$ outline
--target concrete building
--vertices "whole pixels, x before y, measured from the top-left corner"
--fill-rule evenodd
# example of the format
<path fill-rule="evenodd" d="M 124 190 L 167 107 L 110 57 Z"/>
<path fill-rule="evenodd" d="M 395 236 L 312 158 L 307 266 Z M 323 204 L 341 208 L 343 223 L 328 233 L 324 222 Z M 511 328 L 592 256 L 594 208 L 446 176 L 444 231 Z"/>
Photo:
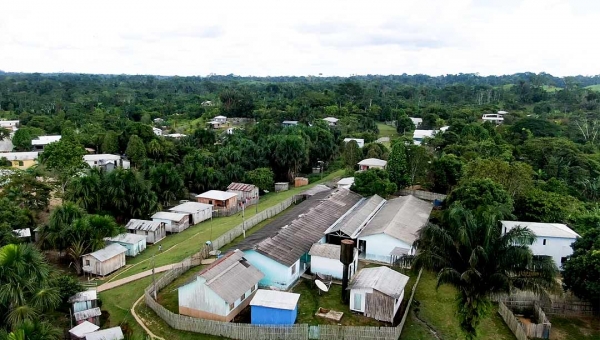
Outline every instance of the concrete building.
<path fill-rule="evenodd" d="M 286 127 L 294 126 L 298 125 L 299 122 L 297 121 L 284 120 L 282 123 L 283 126 Z"/>
<path fill-rule="evenodd" d="M 59 135 L 49 135 L 45 136 L 40 136 L 32 140 L 31 143 L 34 151 L 42 151 L 46 145 L 50 144 L 51 143 L 59 141 L 62 137 Z"/>
<path fill-rule="evenodd" d="M 100 328 L 100 327 L 92 323 L 85 321 L 76 326 L 69 330 L 70 339 L 73 340 L 80 340 L 85 339 L 85 335 L 94 332 Z"/>
<path fill-rule="evenodd" d="M 423 120 L 422 118 L 410 117 L 408 118 L 410 118 L 412 122 L 415 127 L 415 129 L 418 129 L 421 125 Z"/>
<path fill-rule="evenodd" d="M 326 122 L 327 122 L 329 126 L 336 126 L 339 120 L 340 119 L 338 119 L 334 117 L 327 117 L 322 120 Z"/>
<path fill-rule="evenodd" d="M 437 131 L 435 130 L 419 130 L 417 129 L 413 131 L 413 144 L 417 145 L 421 145 L 425 139 L 426 138 L 433 138 L 435 135 Z"/>
<path fill-rule="evenodd" d="M 350 141 L 355 141 L 358 145 L 359 148 L 363 148 L 364 146 L 364 139 L 356 138 L 346 138 L 342 141 L 344 141 L 344 143 L 348 143 Z"/>
<path fill-rule="evenodd" d="M 29 168 L 37 164 L 37 160 L 40 152 L 7 152 L 5 153 L 0 153 L 0 159 L 5 158 L 6 160 L 11 162 L 11 167 L 24 170 Z"/>
<path fill-rule="evenodd" d="M 387 161 L 375 158 L 370 158 L 362 160 L 358 163 L 359 169 L 359 171 L 364 171 L 372 169 L 385 169 L 387 164 Z"/>
<path fill-rule="evenodd" d="M 90 154 L 83 156 L 84 160 L 90 167 L 95 168 L 99 168 L 104 170 L 108 172 L 113 170 L 118 167 L 125 169 L 130 169 L 130 161 L 123 159 L 120 155 L 108 154 Z"/>

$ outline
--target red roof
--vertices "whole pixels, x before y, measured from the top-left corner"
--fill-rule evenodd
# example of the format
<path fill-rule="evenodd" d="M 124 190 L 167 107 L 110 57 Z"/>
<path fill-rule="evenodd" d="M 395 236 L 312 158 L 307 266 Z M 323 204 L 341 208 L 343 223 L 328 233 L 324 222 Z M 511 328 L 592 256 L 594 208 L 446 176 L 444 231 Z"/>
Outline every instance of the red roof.
<path fill-rule="evenodd" d="M 234 182 L 230 184 L 227 189 L 230 190 L 240 191 L 249 192 L 253 191 L 256 187 L 254 185 L 250 184 L 238 183 Z"/>

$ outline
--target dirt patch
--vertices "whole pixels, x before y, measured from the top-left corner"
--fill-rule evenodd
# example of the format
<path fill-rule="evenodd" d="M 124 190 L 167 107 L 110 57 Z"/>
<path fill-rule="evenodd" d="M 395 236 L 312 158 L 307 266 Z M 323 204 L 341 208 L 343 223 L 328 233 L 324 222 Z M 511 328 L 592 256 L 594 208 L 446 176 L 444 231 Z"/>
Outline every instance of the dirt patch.
<path fill-rule="evenodd" d="M 524 325 L 528 325 L 534 323 L 531 319 L 523 316 L 517 316 L 518 320 Z"/>
<path fill-rule="evenodd" d="M 550 340 L 564 340 L 568 339 L 568 334 L 565 333 L 567 332 L 564 332 L 555 328 L 553 328 L 550 333 Z"/>

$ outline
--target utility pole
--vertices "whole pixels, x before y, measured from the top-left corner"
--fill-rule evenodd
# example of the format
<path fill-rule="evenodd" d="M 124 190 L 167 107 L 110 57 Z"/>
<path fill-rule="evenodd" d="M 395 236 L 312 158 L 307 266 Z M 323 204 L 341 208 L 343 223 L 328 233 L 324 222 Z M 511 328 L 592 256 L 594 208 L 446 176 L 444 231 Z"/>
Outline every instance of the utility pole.
<path fill-rule="evenodd" d="M 152 270 L 153 288 L 154 286 L 153 291 L 154 299 L 157 300 L 156 282 L 155 279 L 155 255 L 153 255 L 152 258 L 152 262 L 153 268 L 152 266 Z"/>

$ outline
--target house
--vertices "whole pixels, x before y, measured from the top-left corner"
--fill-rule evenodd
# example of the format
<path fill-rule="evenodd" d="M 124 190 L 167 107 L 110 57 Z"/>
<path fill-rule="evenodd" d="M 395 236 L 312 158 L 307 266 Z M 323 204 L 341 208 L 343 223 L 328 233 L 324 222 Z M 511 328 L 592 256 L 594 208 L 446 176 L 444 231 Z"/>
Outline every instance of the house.
<path fill-rule="evenodd" d="M 104 170 L 108 172 L 113 170 L 118 167 L 125 169 L 130 169 L 130 161 L 123 159 L 120 155 L 108 154 L 90 154 L 82 156 L 84 160 L 91 168 L 99 168 Z"/>
<path fill-rule="evenodd" d="M 29 168 L 37 164 L 37 160 L 40 152 L 8 152 L 6 153 L 0 153 L 0 158 L 5 158 L 6 160 L 11 162 L 11 167 L 24 170 Z"/>
<path fill-rule="evenodd" d="M 170 134 L 165 134 L 164 136 L 169 138 L 180 139 L 185 137 L 188 135 L 177 133 L 174 133 Z"/>
<path fill-rule="evenodd" d="M 199 203 L 209 204 L 213 205 L 213 209 L 227 209 L 232 208 L 236 206 L 238 201 L 238 196 L 236 193 L 228 192 L 217 190 L 211 190 L 196 196 Z"/>
<path fill-rule="evenodd" d="M 123 340 L 124 338 L 123 332 L 119 326 L 111 328 L 96 331 L 91 333 L 86 334 L 85 339 L 88 340 Z"/>
<path fill-rule="evenodd" d="M 158 212 L 151 216 L 153 221 L 160 222 L 164 223 L 166 231 L 172 233 L 178 233 L 188 228 L 189 226 L 189 215 L 180 213 L 168 212 Z"/>
<path fill-rule="evenodd" d="M 125 255 L 127 256 L 134 257 L 146 249 L 146 235 L 141 235 L 128 233 L 124 233 L 113 237 L 105 238 L 106 244 L 118 244 L 126 248 L 127 250 Z"/>
<path fill-rule="evenodd" d="M 360 253 L 360 257 L 365 259 L 389 263 L 396 258 L 408 254 L 412 255 L 415 251 L 413 244 L 417 237 L 418 232 L 428 221 L 433 205 L 428 202 L 409 195 L 386 201 L 376 213 L 358 234 L 358 246 Z"/>
<path fill-rule="evenodd" d="M 387 165 L 387 161 L 375 158 L 369 158 L 363 160 L 358 163 L 359 169 L 359 171 L 364 171 L 372 169 L 385 169 L 386 165 Z"/>
<path fill-rule="evenodd" d="M 339 245 L 321 243 L 315 243 L 309 251 L 311 267 L 311 273 L 316 274 L 326 275 L 339 280 L 343 279 L 344 266 L 340 260 L 341 246 Z M 348 272 L 348 278 L 352 278 L 357 269 L 358 261 L 358 251 L 355 247 L 354 252 L 353 263 L 349 265 Z"/>
<path fill-rule="evenodd" d="M 163 132 L 162 129 L 156 127 L 152 127 L 153 133 L 158 136 L 162 136 Z"/>
<path fill-rule="evenodd" d="M 340 188 L 350 189 L 350 188 L 354 183 L 354 177 L 348 177 L 340 179 L 337 183 L 337 187 Z"/>
<path fill-rule="evenodd" d="M 336 126 L 339 119 L 338 119 L 334 117 L 327 117 L 323 119 L 323 120 L 328 123 L 329 126 Z"/>
<path fill-rule="evenodd" d="M 32 140 L 31 143 L 34 151 L 39 151 L 43 150 L 45 146 L 51 143 L 59 141 L 62 137 L 59 135 L 50 135 L 46 136 L 40 136 Z"/>
<path fill-rule="evenodd" d="M 327 243 L 339 245 L 342 239 L 350 239 L 356 241 L 355 244 L 358 244 L 357 239 L 360 233 L 379 210 L 387 201 L 378 195 L 374 195 L 369 198 L 362 198 L 356 205 L 353 210 L 344 216 L 325 231 L 326 239 Z"/>
<path fill-rule="evenodd" d="M 0 152 L 12 152 L 14 148 L 14 146 L 11 139 L 10 138 L 6 138 L 6 139 L 0 141 Z"/>
<path fill-rule="evenodd" d="M 201 106 L 207 107 L 214 106 L 214 103 L 211 101 L 203 101 L 201 104 Z"/>
<path fill-rule="evenodd" d="M 438 131 L 434 130 L 419 130 L 417 129 L 413 131 L 413 144 L 417 145 L 421 145 L 425 138 L 433 138 L 435 134 Z"/>
<path fill-rule="evenodd" d="M 498 113 L 496 114 L 503 115 L 508 114 L 508 112 L 506 111 L 501 110 L 496 112 Z"/>
<path fill-rule="evenodd" d="M 126 228 L 129 233 L 143 235 L 146 237 L 146 243 L 154 244 L 166 237 L 166 227 L 164 222 L 143 220 L 137 219 L 132 219 L 127 223 Z"/>
<path fill-rule="evenodd" d="M 297 121 L 284 120 L 282 123 L 282 124 L 284 127 L 297 126 L 299 122 Z"/>
<path fill-rule="evenodd" d="M 101 311 L 99 307 L 96 307 L 91 309 L 85 310 L 78 312 L 73 313 L 73 316 L 77 324 L 80 324 L 84 322 L 88 322 L 96 325 L 100 325 L 100 321 Z"/>
<path fill-rule="evenodd" d="M 192 281 L 178 288 L 179 314 L 194 317 L 218 321 L 229 322 L 242 310 L 248 305 L 258 287 L 258 282 L 265 276 L 247 261 L 242 251 L 235 250 L 228 253 L 200 272 L 194 277 Z"/>
<path fill-rule="evenodd" d="M 164 120 L 163 118 L 157 118 L 153 119 L 153 122 L 157 124 L 161 124 L 165 121 Z"/>
<path fill-rule="evenodd" d="M 262 325 L 293 325 L 296 321 L 298 305 L 300 294 L 279 291 L 258 289 L 250 303 L 251 309 L 251 324 Z"/>
<path fill-rule="evenodd" d="M 185 202 L 168 210 L 175 213 L 186 214 L 189 216 L 189 225 L 194 225 L 206 220 L 212 218 L 212 213 L 213 207 L 211 204 L 207 204 L 195 202 Z"/>
<path fill-rule="evenodd" d="M 92 309 L 98 307 L 97 294 L 96 290 L 90 289 L 92 290 L 83 291 L 76 294 L 68 298 L 68 303 L 72 304 L 72 309 L 73 313 L 81 312 L 82 311 Z"/>
<path fill-rule="evenodd" d="M 308 253 L 314 243 L 323 243 L 325 239 L 324 232 L 334 223 L 355 206 L 362 196 L 345 189 L 335 189 L 316 194 L 293 208 L 287 213 L 264 227 L 258 232 L 245 239 L 239 246 L 245 252 L 245 256 L 251 264 L 258 268 L 265 276 L 260 282 L 260 287 L 273 287 L 284 290 L 288 289 L 310 266 L 310 257 Z"/>
<path fill-rule="evenodd" d="M 359 148 L 363 148 L 364 146 L 364 139 L 356 138 L 346 138 L 342 141 L 345 143 L 348 143 L 350 141 L 355 141 L 358 145 Z"/>
<path fill-rule="evenodd" d="M 250 184 L 232 182 L 227 188 L 227 192 L 234 193 L 238 194 L 238 200 L 243 202 L 247 205 L 254 204 L 258 202 L 259 194 L 259 189 L 257 186 Z"/>
<path fill-rule="evenodd" d="M 6 129 L 10 131 L 14 131 L 18 130 L 19 124 L 19 120 L 0 120 L 0 127 Z"/>
<path fill-rule="evenodd" d="M 350 290 L 350 310 L 360 312 L 366 316 L 381 321 L 393 323 L 396 314 L 403 300 L 405 287 L 408 282 L 409 277 L 387 267 L 381 266 L 382 267 L 365 268 L 359 271 L 350 282 L 348 289 Z"/>
<path fill-rule="evenodd" d="M 128 250 L 119 244 L 110 244 L 102 249 L 82 256 L 83 266 L 83 271 L 87 273 L 103 276 L 107 275 L 126 265 L 125 254 Z"/>
<path fill-rule="evenodd" d="M 214 116 L 213 121 L 217 122 L 221 124 L 223 124 L 227 123 L 227 117 L 225 116 L 220 115 L 215 117 Z"/>
<path fill-rule="evenodd" d="M 502 114 L 484 114 L 482 117 L 483 122 L 484 122 L 488 121 L 496 124 L 500 124 L 503 122 L 504 118 Z"/>
<path fill-rule="evenodd" d="M 206 124 L 210 125 L 210 128 L 215 129 L 219 129 L 223 124 L 223 123 L 215 121 L 210 121 L 206 123 Z"/>
<path fill-rule="evenodd" d="M 415 127 L 415 129 L 418 129 L 421 125 L 423 121 L 423 119 L 422 118 L 410 117 L 409 117 Z"/>
<path fill-rule="evenodd" d="M 30 240 L 31 236 L 31 232 L 30 228 L 26 228 L 22 229 L 14 229 L 13 232 L 16 236 L 16 237 L 21 239 Z"/>
<path fill-rule="evenodd" d="M 440 127 L 439 131 L 444 132 L 445 132 L 451 127 L 449 126 L 442 126 L 444 127 Z"/>
<path fill-rule="evenodd" d="M 72 340 L 80 340 L 85 339 L 85 335 L 89 333 L 91 333 L 99 329 L 100 327 L 92 323 L 85 321 L 76 326 L 69 330 L 70 338 Z"/>
<path fill-rule="evenodd" d="M 552 257 L 557 267 L 561 269 L 562 265 L 573 252 L 571 245 L 580 235 L 575 232 L 566 225 L 557 223 L 545 223 L 514 221 L 501 221 L 503 234 L 518 226 L 525 227 L 532 231 L 536 236 L 534 243 L 529 246 L 534 255 L 543 255 Z"/>

